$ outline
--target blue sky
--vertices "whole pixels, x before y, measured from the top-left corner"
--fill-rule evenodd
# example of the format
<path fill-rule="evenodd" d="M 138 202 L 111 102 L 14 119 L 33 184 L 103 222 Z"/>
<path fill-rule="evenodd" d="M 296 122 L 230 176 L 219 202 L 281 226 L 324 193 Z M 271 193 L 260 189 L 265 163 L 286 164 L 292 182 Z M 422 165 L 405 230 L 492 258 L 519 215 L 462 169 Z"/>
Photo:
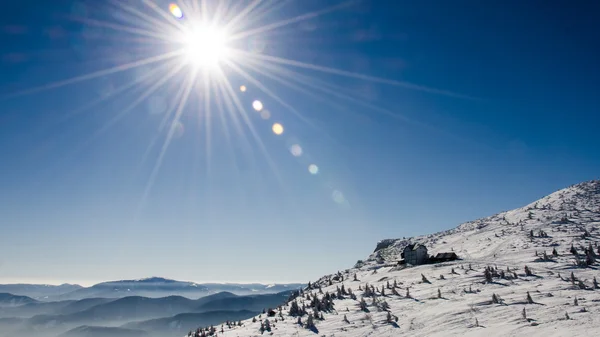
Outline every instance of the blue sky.
<path fill-rule="evenodd" d="M 286 65 L 274 69 L 273 62 L 261 61 L 253 70 L 243 57 L 234 61 L 280 99 L 275 99 L 231 69 L 223 70 L 248 115 L 248 124 L 233 106 L 218 110 L 215 83 L 207 106 L 202 81 L 195 84 L 180 117 L 178 129 L 153 176 L 169 128 L 159 127 L 174 120 L 168 109 L 177 104 L 177 91 L 187 86 L 188 67 L 165 82 L 151 96 L 126 110 L 148 88 L 178 63 L 156 63 L 64 85 L 61 81 L 157 55 L 174 46 L 170 43 L 96 25 L 105 22 L 167 35 L 169 30 L 135 18 L 106 1 L 32 1 L 10 4 L 0 15 L 0 231 L 0 282 L 76 282 L 88 284 L 104 280 L 156 276 L 198 281 L 305 281 L 352 266 L 356 260 L 368 256 L 379 239 L 418 235 L 455 227 L 459 223 L 520 206 L 573 183 L 598 178 L 600 141 L 597 136 L 600 83 L 598 4 L 531 1 L 422 1 L 364 2 L 267 31 L 236 42 L 235 46 L 258 57 L 269 55 L 317 66 L 322 70 Z M 340 1 L 295 1 L 261 16 L 250 14 L 244 23 L 246 31 L 342 3 Z M 278 79 L 309 81 L 291 88 L 259 72 L 268 68 Z M 272 115 L 267 121 L 252 109 L 252 101 L 259 99 Z M 168 21 L 135 0 L 128 2 L 137 9 L 160 20 Z M 285 126 L 283 135 L 272 134 L 273 122 Z M 289 149 L 294 143 L 302 147 L 302 156 L 293 156 Z M 355 77 L 320 71 L 333 68 Z M 309 174 L 309 164 L 318 165 L 319 174 Z M 166 12 L 169 2 L 156 2 Z M 139 80 L 126 91 L 118 89 Z M 263 146 L 253 137 L 250 124 Z M 313 89 L 325 85 L 329 91 Z M 30 90 L 53 84 L 44 90 Z"/>

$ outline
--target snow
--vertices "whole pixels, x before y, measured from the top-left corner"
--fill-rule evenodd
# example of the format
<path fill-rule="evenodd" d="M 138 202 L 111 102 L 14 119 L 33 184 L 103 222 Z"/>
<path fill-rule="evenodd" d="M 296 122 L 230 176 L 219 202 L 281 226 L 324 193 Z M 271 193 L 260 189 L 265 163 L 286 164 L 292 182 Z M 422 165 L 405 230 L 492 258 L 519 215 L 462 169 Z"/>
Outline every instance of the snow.
<path fill-rule="evenodd" d="M 347 296 L 334 300 L 334 312 L 323 312 L 323 320 L 316 319 L 316 332 L 297 324 L 297 318 L 288 315 L 289 303 L 283 307 L 283 321 L 277 316 L 268 318 L 273 329 L 263 334 L 277 336 L 437 336 L 594 336 L 600 329 L 600 289 L 594 289 L 593 278 L 600 278 L 598 262 L 587 268 L 576 267 L 574 255 L 569 252 L 572 243 L 582 256 L 584 248 L 591 244 L 597 255 L 600 242 L 600 181 L 593 181 L 572 186 L 554 193 L 524 207 L 462 224 L 448 231 L 406 239 L 388 241 L 357 267 L 322 277 L 312 283 L 314 289 L 306 289 L 305 294 L 321 296 L 315 287 L 321 286 L 323 293 L 335 294 L 338 287 L 351 288 L 358 299 L 354 300 Z M 420 243 L 426 246 L 430 255 L 454 251 L 462 260 L 417 266 L 397 266 L 403 247 L 410 243 Z M 360 310 L 359 301 L 367 284 L 380 289 L 388 283 L 398 282 L 397 296 L 387 287 L 384 294 L 375 294 L 379 302 L 385 301 L 390 306 L 387 311 L 372 305 L 372 297 L 365 298 L 370 313 Z M 256 316 L 257 322 L 246 320 L 241 327 L 225 328 L 225 332 L 217 335 L 227 337 L 260 336 L 260 319 Z M 507 278 L 494 277 L 492 282 L 486 282 L 484 271 L 487 266 L 506 272 Z M 530 238 L 530 230 L 537 236 L 541 230 L 549 236 Z M 533 270 L 533 276 L 527 276 L 523 270 L 526 265 Z M 544 251 L 553 259 L 545 262 L 540 259 Z M 296 299 L 300 305 L 310 303 L 301 296 Z M 398 319 L 387 323 L 388 311 Z M 500 303 L 492 303 L 493 293 L 500 297 Z M 559 257 L 553 257 L 551 253 L 554 247 L 558 251 Z M 527 302 L 527 292 L 533 298 L 532 305 Z M 336 275 L 343 275 L 343 281 L 333 280 Z M 571 282 L 571 273 L 578 280 Z M 581 289 L 579 281 L 583 283 L 586 289 Z M 410 291 L 410 297 L 406 297 L 407 287 Z M 429 282 L 423 282 L 423 274 Z M 344 322 L 344 314 L 349 322 Z"/>

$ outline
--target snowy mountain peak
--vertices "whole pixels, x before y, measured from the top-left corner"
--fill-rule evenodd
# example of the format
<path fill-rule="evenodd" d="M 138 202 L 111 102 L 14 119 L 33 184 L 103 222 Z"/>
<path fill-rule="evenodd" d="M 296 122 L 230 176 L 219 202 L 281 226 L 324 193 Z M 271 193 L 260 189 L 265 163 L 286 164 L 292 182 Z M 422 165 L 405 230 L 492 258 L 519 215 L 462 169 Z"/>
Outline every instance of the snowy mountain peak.
<path fill-rule="evenodd" d="M 410 244 L 417 243 L 424 244 L 429 250 L 429 254 L 455 251 L 459 256 L 468 257 L 483 257 L 497 254 L 498 247 L 493 243 L 477 246 L 467 242 L 469 240 L 473 241 L 472 235 L 487 233 L 493 235 L 496 242 L 503 242 L 502 238 L 512 240 L 511 235 L 516 235 L 523 231 L 532 232 L 561 230 L 566 224 L 571 224 L 570 229 L 583 232 L 587 230 L 596 230 L 597 217 L 600 212 L 600 180 L 592 180 L 567 187 L 551 194 L 520 208 L 464 223 L 453 229 L 433 234 L 403 239 L 386 239 L 379 242 L 367 261 L 376 262 L 393 261 L 398 260 L 403 249 Z"/>
<path fill-rule="evenodd" d="M 375 251 L 364 261 L 360 261 L 353 268 L 323 276 L 278 309 L 242 322 L 242 326 L 227 326 L 219 336 L 243 337 L 256 336 L 266 332 L 274 336 L 345 336 L 349 337 L 376 336 L 512 336 L 519 335 L 540 336 L 589 336 L 600 329 L 600 287 L 597 280 L 600 262 L 600 181 L 596 180 L 574 185 L 558 191 L 520 208 L 462 224 L 455 228 L 438 233 L 403 239 L 388 239 L 378 242 Z M 458 260 L 444 261 L 430 259 L 424 264 L 414 266 L 401 263 L 403 248 L 414 244 L 425 245 L 428 255 L 450 252 L 444 256 L 458 255 Z"/>

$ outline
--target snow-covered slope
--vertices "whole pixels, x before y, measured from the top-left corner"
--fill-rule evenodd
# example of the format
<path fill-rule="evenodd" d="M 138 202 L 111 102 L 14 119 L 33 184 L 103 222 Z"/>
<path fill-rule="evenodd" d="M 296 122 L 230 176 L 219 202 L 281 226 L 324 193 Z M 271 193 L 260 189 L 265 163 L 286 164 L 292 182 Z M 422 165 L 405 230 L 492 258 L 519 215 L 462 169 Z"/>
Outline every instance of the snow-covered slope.
<path fill-rule="evenodd" d="M 600 331 L 600 292 L 594 278 L 600 278 L 599 263 L 589 260 L 599 255 L 600 231 L 600 181 L 591 181 L 566 188 L 521 208 L 463 224 L 452 230 L 413 238 L 381 241 L 373 254 L 353 268 L 323 277 L 315 282 L 294 300 L 283 306 L 280 314 L 268 318 L 271 328 L 263 334 L 278 336 L 468 336 L 594 336 Z M 399 266 L 397 262 L 404 247 L 411 243 L 425 244 L 431 256 L 441 252 L 455 252 L 461 260 L 417 266 Z M 291 304 L 295 301 L 309 313 L 315 312 L 310 305 L 314 295 L 322 300 L 327 293 L 332 295 L 333 309 L 319 312 L 313 329 L 307 329 L 308 314 L 301 317 L 302 325 L 298 323 L 298 317 L 289 315 Z M 246 320 L 241 327 L 217 327 L 218 336 L 260 336 L 261 323 L 268 317 L 263 314 L 254 321 Z M 583 252 L 589 247 L 593 248 L 594 254 Z M 532 273 L 527 276 L 525 265 Z M 369 294 L 368 289 L 375 289 L 374 294 Z M 361 308 L 362 298 L 367 306 Z M 572 244 L 577 254 L 571 251 Z M 490 276 L 486 279 L 486 268 Z M 347 293 L 350 288 L 354 296 Z M 337 290 L 342 287 L 346 293 Z"/>

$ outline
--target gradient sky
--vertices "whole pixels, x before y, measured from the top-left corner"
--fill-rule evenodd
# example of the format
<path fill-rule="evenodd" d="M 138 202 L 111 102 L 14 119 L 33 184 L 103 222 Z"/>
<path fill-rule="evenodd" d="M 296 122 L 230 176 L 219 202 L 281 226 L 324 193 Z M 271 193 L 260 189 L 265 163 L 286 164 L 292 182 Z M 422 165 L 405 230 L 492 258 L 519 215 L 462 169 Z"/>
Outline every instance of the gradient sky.
<path fill-rule="evenodd" d="M 464 221 L 519 207 L 565 186 L 599 177 L 600 73 L 599 1 L 365 1 L 240 40 L 235 46 L 258 56 L 269 55 L 361 75 L 353 78 L 289 65 L 273 69 L 274 62 L 247 63 L 243 58 L 234 61 L 278 98 L 277 100 L 231 69 L 224 71 L 248 116 L 247 123 L 233 106 L 218 110 L 216 85 L 213 81 L 209 105 L 201 81 L 194 86 L 154 180 L 152 176 L 169 129 L 159 127 L 174 121 L 169 109 L 178 102 L 177 92 L 186 86 L 190 68 L 185 68 L 130 110 L 125 110 L 180 61 L 156 63 L 67 84 L 61 81 L 164 53 L 173 44 L 98 25 L 98 21 L 167 35 L 167 20 L 136 1 L 123 2 L 165 23 L 163 27 L 135 17 L 108 1 L 26 1 L 3 4 L 0 23 L 0 282 L 76 282 L 87 284 L 105 280 L 157 276 L 194 281 L 265 282 L 307 281 L 349 267 L 372 252 L 378 240 L 429 233 L 454 227 Z M 253 11 L 242 22 L 246 31 L 335 5 L 341 1 L 294 1 L 260 16 Z M 267 121 L 251 108 L 253 99 L 260 99 L 272 115 Z M 283 81 L 305 81 L 291 88 L 259 72 L 267 70 Z M 279 137 L 270 130 L 275 121 L 286 129 Z M 301 145 L 302 156 L 292 156 L 290 145 Z M 310 163 L 320 167 L 317 175 L 308 172 Z M 169 2 L 156 1 L 166 12 Z M 251 1 L 240 1 L 235 13 Z M 26 91 L 52 84 L 51 89 Z"/>

